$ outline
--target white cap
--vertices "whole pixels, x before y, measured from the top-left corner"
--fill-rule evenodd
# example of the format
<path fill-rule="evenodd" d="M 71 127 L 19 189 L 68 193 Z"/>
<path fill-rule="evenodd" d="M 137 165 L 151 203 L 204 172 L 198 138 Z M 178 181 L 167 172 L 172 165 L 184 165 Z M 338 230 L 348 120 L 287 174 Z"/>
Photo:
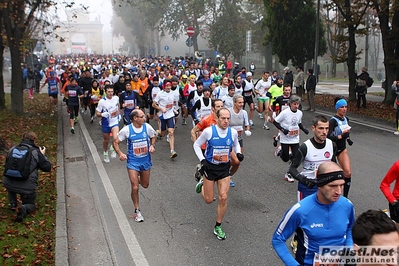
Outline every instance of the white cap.
<path fill-rule="evenodd" d="M 217 58 L 221 58 L 220 57 L 219 53 L 218 55 L 216 55 Z"/>
<path fill-rule="evenodd" d="M 239 63 L 237 62 L 235 62 L 235 65 L 239 65 Z"/>
<path fill-rule="evenodd" d="M 284 71 L 288 71 L 289 69 L 289 67 L 285 67 L 284 70 Z"/>
<path fill-rule="evenodd" d="M 247 72 L 246 74 L 247 78 L 248 76 L 252 76 L 252 72 Z"/>

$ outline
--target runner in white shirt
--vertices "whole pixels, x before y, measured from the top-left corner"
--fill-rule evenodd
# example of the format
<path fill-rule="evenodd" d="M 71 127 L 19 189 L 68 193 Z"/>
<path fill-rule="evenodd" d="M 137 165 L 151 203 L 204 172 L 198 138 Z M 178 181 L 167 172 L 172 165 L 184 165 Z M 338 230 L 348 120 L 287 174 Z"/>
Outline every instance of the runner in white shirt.
<path fill-rule="evenodd" d="M 222 97 L 228 94 L 228 92 L 229 82 L 230 82 L 228 77 L 223 77 L 222 82 L 222 84 L 214 89 L 212 95 L 213 99 L 222 99 Z"/>
<path fill-rule="evenodd" d="M 241 153 L 243 153 L 243 132 L 247 137 L 251 136 L 250 126 L 249 124 L 247 111 L 243 110 L 244 103 L 244 99 L 242 95 L 234 95 L 233 100 L 234 104 L 233 107 L 227 109 L 230 111 L 230 127 L 236 130 L 238 134 L 238 139 L 241 149 Z M 240 165 L 240 162 L 237 157 L 237 156 L 233 150 L 230 155 L 231 157 L 231 167 L 230 171 L 231 177 L 236 173 Z M 230 182 L 230 186 L 235 188 L 235 182 L 231 180 Z"/>
<path fill-rule="evenodd" d="M 212 100 L 210 99 L 211 89 L 208 87 L 206 87 L 202 89 L 202 93 L 203 97 L 200 97 L 195 103 L 192 108 L 190 112 L 193 119 L 194 125 L 193 127 L 199 123 L 202 119 L 203 118 L 211 114 L 212 112 Z"/>
<path fill-rule="evenodd" d="M 252 81 L 252 75 L 254 75 L 250 72 L 248 72 L 246 76 L 246 78 L 243 82 L 243 89 L 244 103 L 244 107 L 243 107 L 245 110 L 245 104 L 248 104 L 250 109 L 249 118 L 249 120 L 250 126 L 254 126 L 253 120 L 254 110 L 255 110 L 253 98 L 254 89 L 254 85 Z"/>
<path fill-rule="evenodd" d="M 158 133 L 161 137 L 165 135 L 167 129 L 168 133 L 168 138 L 171 151 L 170 158 L 172 159 L 178 156 L 174 149 L 174 145 L 175 139 L 174 140 L 175 120 L 175 115 L 178 114 L 178 108 L 179 94 L 172 91 L 171 90 L 172 85 L 171 81 L 165 81 L 164 86 L 164 90 L 157 94 L 156 98 L 153 101 L 152 105 L 158 112 L 158 116 L 161 121 L 161 132 L 158 131 Z"/>
<path fill-rule="evenodd" d="M 269 75 L 269 72 L 265 71 L 264 72 L 261 79 L 256 83 L 255 88 L 255 92 L 257 96 L 258 105 L 256 109 L 258 111 L 260 119 L 264 117 L 262 115 L 265 110 L 264 123 L 263 128 L 268 130 L 270 129 L 268 125 L 267 126 L 270 100 L 266 95 L 266 94 L 268 90 L 271 86 L 271 79 Z"/>
<path fill-rule="evenodd" d="M 226 108 L 230 108 L 234 106 L 234 103 L 233 98 L 235 94 L 235 86 L 232 84 L 230 84 L 228 88 L 228 94 L 222 97 L 221 100 L 223 101 L 225 109 Z"/>
<path fill-rule="evenodd" d="M 102 125 L 103 138 L 104 158 L 104 162 L 109 163 L 110 161 L 108 155 L 108 146 L 110 139 L 110 133 L 112 133 L 112 136 L 116 137 L 119 131 L 120 112 L 119 97 L 117 96 L 113 96 L 114 90 L 112 85 L 106 85 L 105 88 L 106 93 L 106 97 L 100 100 L 96 109 L 96 114 L 98 117 L 102 117 L 102 121 L 101 127 Z M 116 152 L 111 144 L 110 150 L 112 158 L 116 158 Z"/>
<path fill-rule="evenodd" d="M 292 159 L 298 151 L 300 138 L 299 137 L 300 133 L 299 128 L 306 134 L 310 133 L 307 129 L 303 127 L 302 122 L 302 111 L 298 109 L 301 102 L 301 98 L 296 95 L 291 95 L 289 102 L 289 108 L 284 109 L 274 120 L 273 124 L 283 133 L 280 136 L 280 141 L 281 145 L 276 149 L 275 156 L 280 156 L 283 161 L 286 162 Z M 295 180 L 286 172 L 284 179 L 285 180 L 292 183 Z"/>

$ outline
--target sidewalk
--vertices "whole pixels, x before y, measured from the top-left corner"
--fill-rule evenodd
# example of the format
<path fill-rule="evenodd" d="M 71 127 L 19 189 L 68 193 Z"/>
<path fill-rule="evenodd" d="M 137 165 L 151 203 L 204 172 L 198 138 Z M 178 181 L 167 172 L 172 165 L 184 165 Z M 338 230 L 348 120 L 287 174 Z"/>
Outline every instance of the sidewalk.
<path fill-rule="evenodd" d="M 93 183 L 93 175 L 90 171 L 88 164 L 89 156 L 79 124 L 84 122 L 80 120 L 75 126 L 75 134 L 71 134 L 69 123 L 69 116 L 66 112 L 66 107 L 61 98 L 59 99 L 58 146 L 57 194 L 58 192 L 57 206 L 56 229 L 56 265 L 93 265 L 93 261 L 97 265 L 114 265 L 109 247 L 107 243 L 107 237 L 101 217 L 99 204 L 96 189 L 92 189 Z"/>

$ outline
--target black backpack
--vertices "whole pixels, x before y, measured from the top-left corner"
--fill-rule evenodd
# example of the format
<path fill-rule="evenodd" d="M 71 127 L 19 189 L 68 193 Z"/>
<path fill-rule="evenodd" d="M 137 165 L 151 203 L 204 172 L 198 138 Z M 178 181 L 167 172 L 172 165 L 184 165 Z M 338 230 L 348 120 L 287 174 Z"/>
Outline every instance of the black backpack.
<path fill-rule="evenodd" d="M 366 83 L 367 87 L 371 87 L 373 85 L 374 81 L 371 77 L 368 77 L 366 81 Z"/>
<path fill-rule="evenodd" d="M 4 169 L 4 176 L 20 180 L 27 180 L 31 173 L 30 167 L 31 165 L 32 153 L 36 148 L 32 146 L 25 144 L 20 144 L 15 146 L 8 152 Z"/>

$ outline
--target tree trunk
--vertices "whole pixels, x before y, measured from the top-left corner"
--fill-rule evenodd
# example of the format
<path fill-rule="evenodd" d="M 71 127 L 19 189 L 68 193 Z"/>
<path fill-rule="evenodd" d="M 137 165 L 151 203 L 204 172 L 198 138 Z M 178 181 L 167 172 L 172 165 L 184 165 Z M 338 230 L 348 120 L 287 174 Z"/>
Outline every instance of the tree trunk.
<path fill-rule="evenodd" d="M 385 95 L 383 103 L 388 104 L 393 104 L 396 94 L 391 90 L 391 86 L 394 80 L 399 79 L 398 72 L 398 67 L 396 62 L 399 55 L 399 51 L 397 51 L 397 32 L 399 28 L 399 24 L 398 17 L 399 13 L 397 12 L 394 13 L 394 18 L 391 25 L 390 18 L 390 11 L 389 13 L 390 2 L 389 0 L 385 0 L 380 2 L 378 17 L 380 21 L 380 26 L 382 37 L 382 43 L 384 55 L 385 77 L 384 90 L 385 88 Z"/>
<path fill-rule="evenodd" d="M 267 70 L 271 70 L 271 69 L 273 65 L 273 58 L 271 52 L 271 46 L 269 45 L 268 44 L 265 48 L 265 69 Z"/>
<path fill-rule="evenodd" d="M 4 78 L 3 74 L 4 68 L 4 56 L 3 58 L 5 48 L 3 43 L 3 39 L 0 39 L 0 55 L 1 53 L 0 60 L 0 110 L 4 110 L 5 108 L 5 102 L 4 83 Z M 0 21 L 0 31 L 3 32 L 3 26 L 1 18 Z"/>
<path fill-rule="evenodd" d="M 336 74 L 337 64 L 333 59 L 331 69 L 331 76 L 334 78 L 336 78 Z"/>
<path fill-rule="evenodd" d="M 349 100 L 351 101 L 355 101 L 356 99 L 356 94 L 355 90 L 356 84 L 356 74 L 355 70 L 356 58 L 356 47 L 355 34 L 355 30 L 354 26 L 350 25 L 348 27 L 348 38 L 349 36 L 348 43 L 349 41 L 348 50 L 348 55 L 347 64 L 348 68 L 349 86 Z"/>
<path fill-rule="evenodd" d="M 23 78 L 21 66 L 22 61 L 20 52 L 19 47 L 14 46 L 10 46 L 10 52 L 12 60 L 11 61 L 12 71 L 11 76 L 12 74 L 11 81 L 11 112 L 18 115 L 23 115 Z M 18 43 L 22 42 L 22 40 L 16 40 Z"/>

